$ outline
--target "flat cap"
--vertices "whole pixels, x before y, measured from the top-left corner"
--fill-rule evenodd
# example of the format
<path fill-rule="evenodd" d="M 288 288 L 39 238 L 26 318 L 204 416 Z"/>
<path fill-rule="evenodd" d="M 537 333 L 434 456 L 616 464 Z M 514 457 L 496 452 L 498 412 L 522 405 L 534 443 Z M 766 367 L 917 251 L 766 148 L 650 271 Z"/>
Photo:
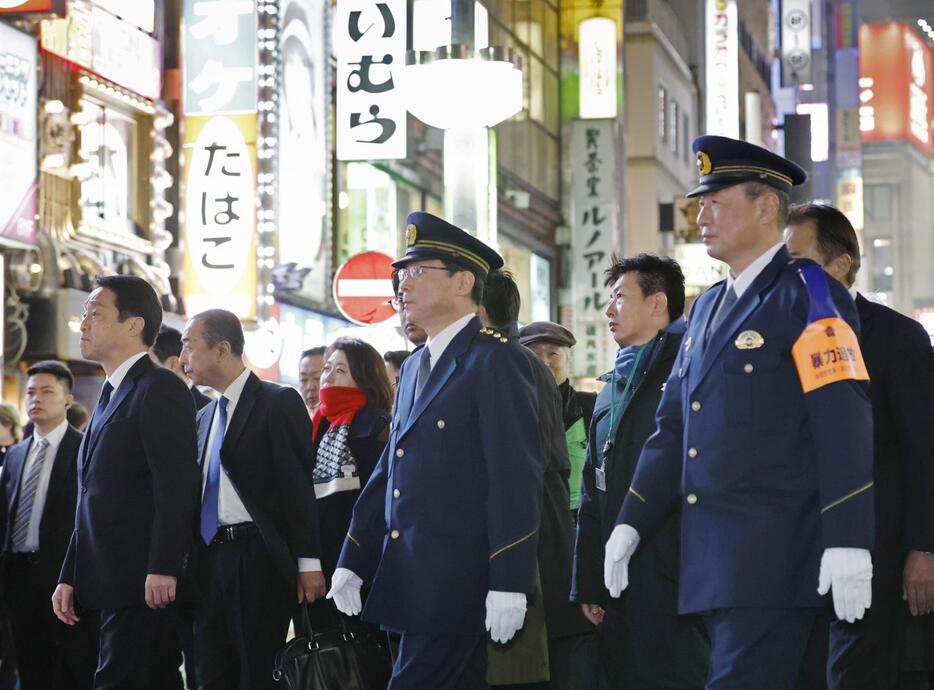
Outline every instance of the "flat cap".
<path fill-rule="evenodd" d="M 501 268 L 504 263 L 503 258 L 494 250 L 476 237 L 438 217 L 426 212 L 412 212 L 407 216 L 406 239 L 406 254 L 392 264 L 395 268 L 401 268 L 413 261 L 436 259 L 451 261 L 476 271 L 485 277 L 490 270 Z"/>
<path fill-rule="evenodd" d="M 746 182 L 759 182 L 789 193 L 793 186 L 801 185 L 807 178 L 806 172 L 795 163 L 766 149 L 744 141 L 721 136 L 705 135 L 695 139 L 692 146 L 700 175 L 699 186 L 687 194 L 687 198 Z"/>
<path fill-rule="evenodd" d="M 519 335 L 520 343 L 525 346 L 537 342 L 551 342 L 563 346 L 572 347 L 576 344 L 576 340 L 573 334 L 570 330 L 559 324 L 548 321 L 537 321 L 528 324 L 519 329 Z"/>

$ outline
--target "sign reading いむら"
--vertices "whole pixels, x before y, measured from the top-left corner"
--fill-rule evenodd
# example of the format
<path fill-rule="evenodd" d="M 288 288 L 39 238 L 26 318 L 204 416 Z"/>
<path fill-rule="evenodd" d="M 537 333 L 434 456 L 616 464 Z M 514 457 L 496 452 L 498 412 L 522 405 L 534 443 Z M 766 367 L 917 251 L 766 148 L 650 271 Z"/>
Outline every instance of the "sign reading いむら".
<path fill-rule="evenodd" d="M 341 0 L 337 5 L 334 36 L 337 65 L 337 157 L 341 160 L 394 159 L 406 157 L 406 110 L 395 74 L 404 67 L 406 19 L 406 0 Z"/>

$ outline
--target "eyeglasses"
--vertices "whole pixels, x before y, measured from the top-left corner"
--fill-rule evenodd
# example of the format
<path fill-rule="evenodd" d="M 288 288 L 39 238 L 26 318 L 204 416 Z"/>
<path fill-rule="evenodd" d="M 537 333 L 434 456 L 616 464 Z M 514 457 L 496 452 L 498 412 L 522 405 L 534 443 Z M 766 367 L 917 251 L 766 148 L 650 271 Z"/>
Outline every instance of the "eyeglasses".
<path fill-rule="evenodd" d="M 402 307 L 402 301 L 397 297 L 395 297 L 387 301 L 396 312 L 400 312 Z"/>
<path fill-rule="evenodd" d="M 426 270 L 439 270 L 451 272 L 449 268 L 443 267 L 437 267 L 421 265 L 412 266 L 400 268 L 397 273 L 397 276 L 400 283 L 409 278 L 417 280 L 420 279 Z"/>

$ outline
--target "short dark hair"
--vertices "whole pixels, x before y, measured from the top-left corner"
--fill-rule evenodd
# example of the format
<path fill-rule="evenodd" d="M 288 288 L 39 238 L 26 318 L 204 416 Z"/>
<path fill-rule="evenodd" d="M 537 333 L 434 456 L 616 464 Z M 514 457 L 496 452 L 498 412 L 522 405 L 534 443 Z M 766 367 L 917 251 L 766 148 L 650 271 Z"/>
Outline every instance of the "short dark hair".
<path fill-rule="evenodd" d="M 69 424 L 80 430 L 88 420 L 90 416 L 90 412 L 86 406 L 78 402 L 74 402 L 66 411 L 66 418 Z"/>
<path fill-rule="evenodd" d="M 515 324 L 518 319 L 521 303 L 520 293 L 513 276 L 508 270 L 498 269 L 489 272 L 485 282 L 482 305 L 485 308 L 491 322 L 501 329 Z"/>
<path fill-rule="evenodd" d="M 644 297 L 663 292 L 667 298 L 669 321 L 674 321 L 683 315 L 685 303 L 685 279 L 679 264 L 672 258 L 651 253 L 641 253 L 633 257 L 621 258 L 614 254 L 609 267 L 605 272 L 605 285 L 610 286 L 626 273 L 634 272 L 638 274 L 637 281 Z"/>
<path fill-rule="evenodd" d="M 383 358 L 386 363 L 391 363 L 396 369 L 400 369 L 403 363 L 411 354 L 408 350 L 394 350 L 392 351 L 388 351 L 384 353 Z"/>
<path fill-rule="evenodd" d="M 336 350 L 343 351 L 347 359 L 351 375 L 360 388 L 364 391 L 368 404 L 376 408 L 387 412 L 391 410 L 393 397 L 391 384 L 382 358 L 376 349 L 364 341 L 350 337 L 339 337 L 326 350 L 326 359 Z"/>
<path fill-rule="evenodd" d="M 767 193 L 773 193 L 777 196 L 779 203 L 778 216 L 777 220 L 783 229 L 786 225 L 789 214 L 790 204 L 790 194 L 785 191 L 764 183 L 758 182 L 747 182 L 743 184 L 746 196 L 750 200 L 754 200 Z"/>
<path fill-rule="evenodd" d="M 119 320 L 122 322 L 129 318 L 139 317 L 144 319 L 144 326 L 142 334 L 143 343 L 149 348 L 153 345 L 162 322 L 162 308 L 157 293 L 149 283 L 143 279 L 136 276 L 124 275 L 111 275 L 109 276 L 98 276 L 95 280 L 95 286 L 112 291 L 115 295 L 115 305 L 119 314 Z"/>
<path fill-rule="evenodd" d="M 318 346 L 303 351 L 300 356 L 299 361 L 307 357 L 319 356 L 323 357 L 327 349 L 325 346 Z"/>
<path fill-rule="evenodd" d="M 242 326 L 238 317 L 231 312 L 223 309 L 209 309 L 193 316 L 191 320 L 202 324 L 203 337 L 207 345 L 212 348 L 224 340 L 230 344 L 232 354 L 239 356 L 243 355 L 244 343 L 244 335 Z"/>
<path fill-rule="evenodd" d="M 178 330 L 169 326 L 162 325 L 151 349 L 153 353 L 160 362 L 164 364 L 170 357 L 179 357 L 182 349 L 181 334 Z"/>
<path fill-rule="evenodd" d="M 816 230 L 817 249 L 825 264 L 844 254 L 850 256 L 852 263 L 846 277 L 849 284 L 854 284 L 861 265 L 859 242 L 855 230 L 846 215 L 837 208 L 826 204 L 814 203 L 806 203 L 792 207 L 785 225 L 792 226 L 800 225 L 813 220 Z"/>
<path fill-rule="evenodd" d="M 442 259 L 440 261 L 450 274 L 462 271 L 466 271 L 472 273 L 476 279 L 470 295 L 472 301 L 478 306 L 482 303 L 485 280 L 484 276 L 472 268 L 458 262 L 450 260 Z M 394 269 L 391 275 L 391 279 L 394 297 L 398 297 L 399 293 L 400 281 L 398 275 L 398 269 Z"/>
<path fill-rule="evenodd" d="M 74 385 L 74 378 L 72 373 L 68 367 L 62 362 L 54 360 L 46 360 L 35 363 L 27 369 L 27 377 L 44 373 L 49 374 L 65 384 L 66 392 L 70 393 L 73 389 Z"/>

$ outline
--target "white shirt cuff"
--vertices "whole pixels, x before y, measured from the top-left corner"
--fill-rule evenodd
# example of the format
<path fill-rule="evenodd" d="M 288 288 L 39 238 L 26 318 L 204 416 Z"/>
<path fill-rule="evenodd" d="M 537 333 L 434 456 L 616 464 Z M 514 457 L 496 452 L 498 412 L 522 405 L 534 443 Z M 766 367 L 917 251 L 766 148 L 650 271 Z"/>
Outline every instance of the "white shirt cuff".
<path fill-rule="evenodd" d="M 301 572 L 315 572 L 313 571 L 321 572 L 322 570 L 320 558 L 298 558 L 298 571 Z"/>

